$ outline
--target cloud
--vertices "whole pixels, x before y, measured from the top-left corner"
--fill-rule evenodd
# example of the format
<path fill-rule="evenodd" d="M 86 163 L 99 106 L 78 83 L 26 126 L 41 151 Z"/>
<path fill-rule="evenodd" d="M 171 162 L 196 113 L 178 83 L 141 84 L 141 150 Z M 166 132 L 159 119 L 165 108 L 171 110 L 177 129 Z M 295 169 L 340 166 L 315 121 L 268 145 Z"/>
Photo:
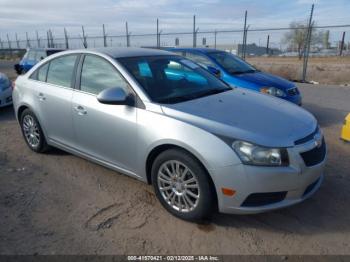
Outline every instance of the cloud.
<path fill-rule="evenodd" d="M 40 35 L 45 36 L 48 29 L 52 29 L 55 35 L 63 36 L 63 27 L 67 28 L 69 34 L 77 36 L 81 33 L 81 26 L 84 25 L 86 33 L 90 36 L 101 35 L 102 27 L 105 23 L 108 35 L 120 35 L 125 33 L 125 21 L 128 21 L 130 30 L 134 34 L 154 33 L 156 28 L 156 19 L 160 18 L 160 27 L 163 32 L 192 32 L 192 18 L 195 13 L 197 24 L 201 31 L 218 29 L 225 30 L 242 28 L 244 11 L 248 9 L 248 23 L 251 28 L 273 27 L 288 26 L 291 21 L 297 21 L 306 20 L 310 11 L 309 5 L 316 1 L 315 12 L 315 20 L 320 24 L 344 23 L 348 23 L 349 0 L 318 1 L 314 0 L 282 1 L 276 0 L 263 1 L 257 0 L 248 1 L 244 0 L 144 0 L 47 0 L 0 0 L 0 36 L 3 40 L 8 32 L 13 40 L 15 31 L 23 40 L 27 31 L 32 37 L 37 29 Z"/>

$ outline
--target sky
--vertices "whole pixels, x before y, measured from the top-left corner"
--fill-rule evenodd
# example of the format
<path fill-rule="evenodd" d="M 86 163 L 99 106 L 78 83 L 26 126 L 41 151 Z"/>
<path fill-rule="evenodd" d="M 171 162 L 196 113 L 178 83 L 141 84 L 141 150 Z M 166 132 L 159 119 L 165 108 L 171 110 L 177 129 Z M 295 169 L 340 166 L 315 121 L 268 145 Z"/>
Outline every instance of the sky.
<path fill-rule="evenodd" d="M 318 25 L 350 24 L 349 14 L 350 10 L 350 0 L 210 0 L 82 0 L 0 0 L 0 37 L 3 41 L 8 33 L 10 38 L 14 40 L 16 31 L 19 39 L 25 39 L 25 31 L 31 38 L 35 38 L 35 30 L 42 36 L 46 36 L 46 31 L 50 28 L 56 36 L 63 36 L 63 26 L 67 29 L 69 35 L 81 35 L 81 26 L 84 25 L 87 36 L 101 35 L 102 24 L 106 25 L 107 35 L 119 35 L 125 33 L 125 21 L 128 21 L 129 31 L 133 34 L 155 33 L 156 27 L 156 19 L 159 18 L 160 28 L 164 33 L 175 32 L 191 32 L 193 15 L 195 14 L 199 31 L 241 29 L 243 25 L 244 10 L 248 10 L 248 25 L 252 28 L 279 27 L 286 27 L 293 21 L 306 21 L 310 11 L 311 3 L 315 3 L 314 19 Z M 255 36 L 254 41 L 263 41 L 265 36 Z M 334 33 L 345 29 L 340 29 Z"/>

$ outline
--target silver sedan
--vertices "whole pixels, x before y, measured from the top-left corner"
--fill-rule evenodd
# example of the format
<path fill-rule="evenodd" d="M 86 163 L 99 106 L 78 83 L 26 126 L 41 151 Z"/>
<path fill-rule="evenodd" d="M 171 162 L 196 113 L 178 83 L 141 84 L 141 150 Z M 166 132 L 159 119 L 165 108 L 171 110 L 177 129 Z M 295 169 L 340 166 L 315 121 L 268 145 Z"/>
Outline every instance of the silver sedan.
<path fill-rule="evenodd" d="M 240 214 L 255 213 L 284 207 L 298 203 L 311 196 L 319 187 L 323 179 L 323 172 L 326 156 L 326 147 L 322 133 L 315 119 L 310 113 L 291 103 L 267 95 L 230 87 L 196 64 L 180 56 L 160 50 L 111 48 L 104 49 L 67 51 L 47 57 L 24 75 L 16 79 L 13 95 L 15 112 L 27 144 L 34 152 L 45 152 L 51 147 L 57 147 L 153 185 L 157 197 L 164 207 L 175 216 L 188 220 L 196 220 L 208 217 L 216 210 L 226 213 Z"/>

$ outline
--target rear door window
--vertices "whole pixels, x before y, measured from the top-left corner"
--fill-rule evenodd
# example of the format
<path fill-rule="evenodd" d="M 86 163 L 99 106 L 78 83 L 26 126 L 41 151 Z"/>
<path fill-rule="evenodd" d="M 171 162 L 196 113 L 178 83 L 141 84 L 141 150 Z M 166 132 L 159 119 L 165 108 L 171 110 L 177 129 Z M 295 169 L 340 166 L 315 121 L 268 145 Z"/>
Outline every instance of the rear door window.
<path fill-rule="evenodd" d="M 37 76 L 37 80 L 39 81 L 46 82 L 47 72 L 49 67 L 49 63 L 46 63 L 46 64 L 42 66 L 38 69 Z"/>
<path fill-rule="evenodd" d="M 97 56 L 91 55 L 87 55 L 84 60 L 81 76 L 81 80 L 80 89 L 83 91 L 94 94 L 98 94 L 105 89 L 118 87 L 122 88 L 127 91 L 128 89 L 128 84 L 117 71 L 113 65 L 103 58 Z M 144 69 L 146 74 L 150 73 L 145 67 Z"/>
<path fill-rule="evenodd" d="M 50 61 L 50 64 L 47 76 L 47 83 L 49 83 L 65 87 L 71 87 L 72 85 L 72 79 L 74 71 L 77 55 L 68 55 L 60 57 L 54 59 Z"/>

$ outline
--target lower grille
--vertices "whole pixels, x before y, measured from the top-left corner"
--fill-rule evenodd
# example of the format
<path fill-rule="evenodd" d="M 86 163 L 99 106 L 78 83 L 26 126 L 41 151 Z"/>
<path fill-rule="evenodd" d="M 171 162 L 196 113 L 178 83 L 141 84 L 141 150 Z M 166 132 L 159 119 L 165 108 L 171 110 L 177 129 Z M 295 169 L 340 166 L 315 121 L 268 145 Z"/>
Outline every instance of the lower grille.
<path fill-rule="evenodd" d="M 312 166 L 316 165 L 320 163 L 325 159 L 326 153 L 326 147 L 324 139 L 322 140 L 322 144 L 320 147 L 316 147 L 309 151 L 301 153 L 300 154 L 306 166 Z"/>
<path fill-rule="evenodd" d="M 316 181 L 309 185 L 306 189 L 303 194 L 303 197 L 312 191 L 315 187 L 319 181 L 319 179 L 316 180 Z"/>
<path fill-rule="evenodd" d="M 241 206 L 244 207 L 257 207 L 276 203 L 281 201 L 285 199 L 287 192 L 288 191 L 282 191 L 284 192 L 280 192 L 260 193 L 255 193 L 248 196 L 245 200 Z"/>

